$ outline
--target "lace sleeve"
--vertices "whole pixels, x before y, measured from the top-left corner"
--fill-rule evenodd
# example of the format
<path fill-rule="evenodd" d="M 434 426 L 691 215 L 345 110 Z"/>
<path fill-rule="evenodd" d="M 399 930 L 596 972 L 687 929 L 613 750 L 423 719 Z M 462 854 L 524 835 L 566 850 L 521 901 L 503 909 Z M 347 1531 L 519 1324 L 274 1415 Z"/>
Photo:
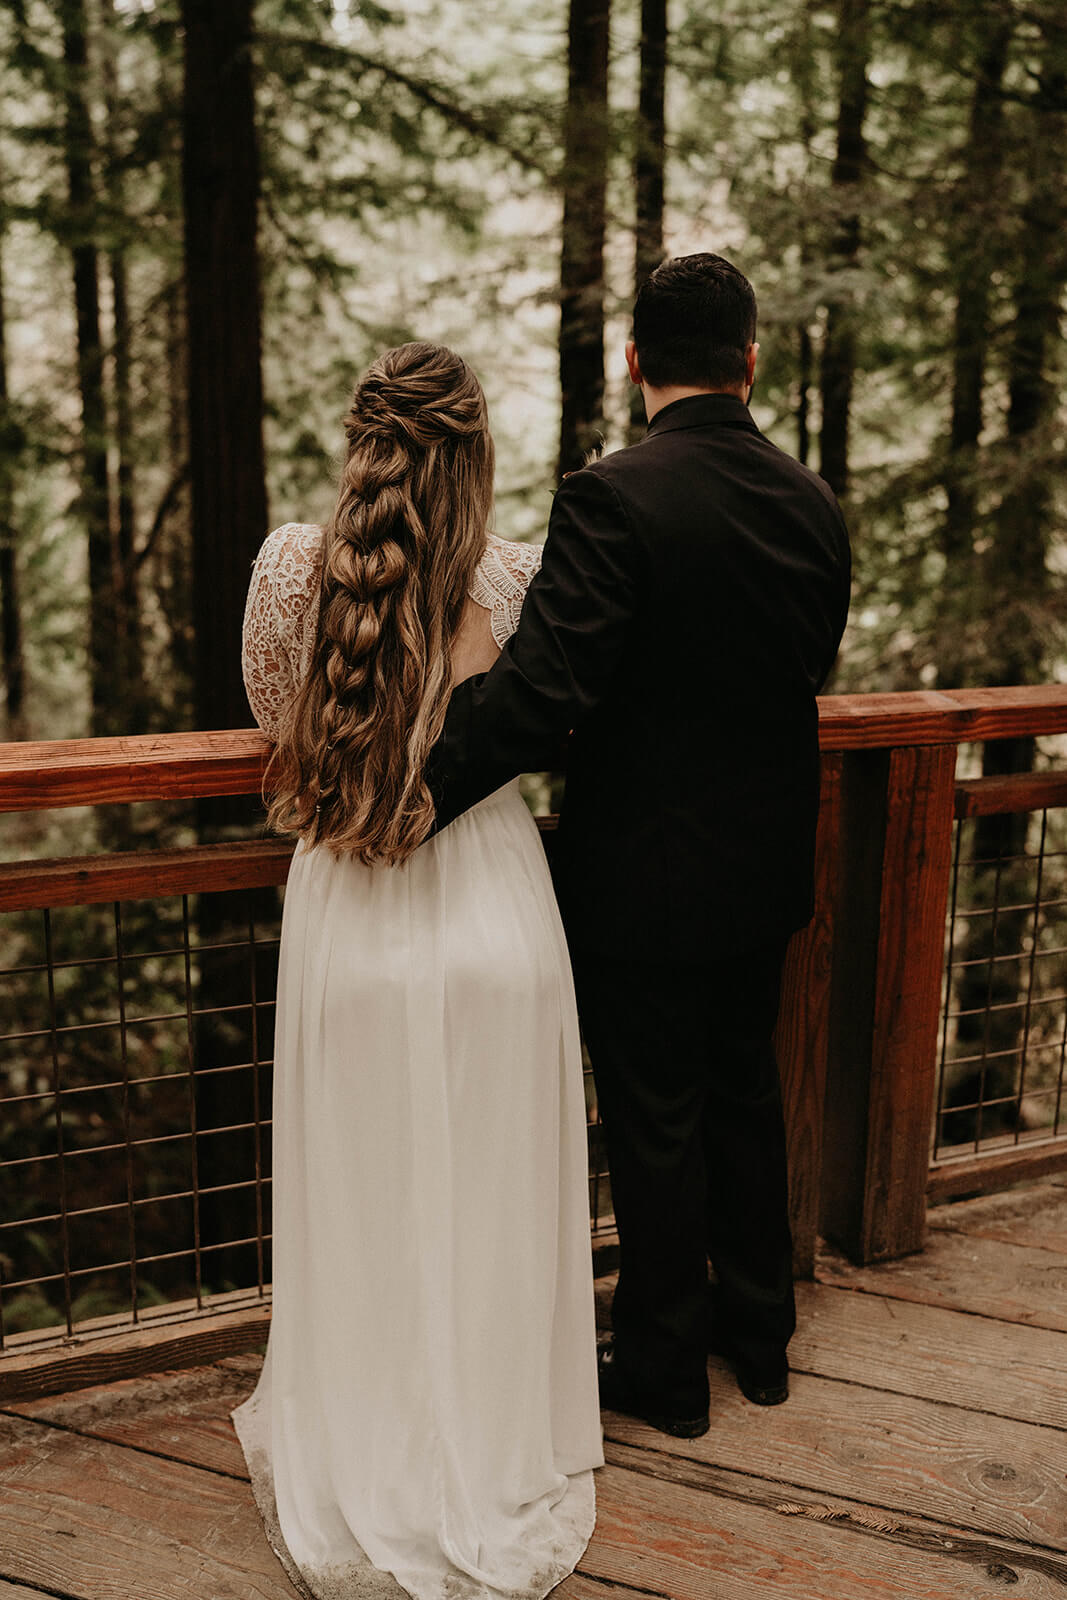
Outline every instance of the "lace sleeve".
<path fill-rule="evenodd" d="M 266 538 L 254 564 L 247 598 L 242 637 L 242 672 L 248 700 L 259 727 L 273 740 L 277 737 L 284 711 L 307 671 L 314 642 L 321 568 L 321 528 L 295 523 L 279 527 Z"/>
<path fill-rule="evenodd" d="M 492 635 L 501 649 L 517 628 L 527 588 L 540 567 L 542 554 L 541 546 L 509 540 L 490 534 L 485 554 L 479 564 L 470 591 L 470 598 L 489 611 Z"/>

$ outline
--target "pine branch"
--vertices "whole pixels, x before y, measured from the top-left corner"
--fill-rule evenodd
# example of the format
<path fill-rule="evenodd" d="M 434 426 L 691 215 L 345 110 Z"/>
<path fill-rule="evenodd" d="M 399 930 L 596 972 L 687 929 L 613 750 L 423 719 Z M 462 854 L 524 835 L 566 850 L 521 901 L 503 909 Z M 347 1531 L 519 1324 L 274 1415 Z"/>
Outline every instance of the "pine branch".
<path fill-rule="evenodd" d="M 273 46 L 292 47 L 308 57 L 336 66 L 354 68 L 361 72 L 371 73 L 406 90 L 421 104 L 434 111 L 453 127 L 500 150 L 524 169 L 546 178 L 554 175 L 538 157 L 512 140 L 502 125 L 495 110 L 474 109 L 461 103 L 443 85 L 396 67 L 381 59 L 350 48 L 307 37 L 281 32 L 259 32 L 257 42 Z"/>
<path fill-rule="evenodd" d="M 172 477 L 159 502 L 150 528 L 142 544 L 133 556 L 132 565 L 134 572 L 139 572 L 149 557 L 167 519 L 177 503 L 178 497 L 189 481 L 189 462 L 183 462 Z"/>

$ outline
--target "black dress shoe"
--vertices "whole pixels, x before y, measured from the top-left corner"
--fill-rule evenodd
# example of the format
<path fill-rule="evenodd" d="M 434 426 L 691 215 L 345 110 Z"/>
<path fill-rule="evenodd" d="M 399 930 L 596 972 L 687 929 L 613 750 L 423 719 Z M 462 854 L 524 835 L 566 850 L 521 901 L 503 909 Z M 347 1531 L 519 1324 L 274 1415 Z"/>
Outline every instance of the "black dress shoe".
<path fill-rule="evenodd" d="M 597 1357 L 600 1400 L 603 1408 L 634 1416 L 656 1429 L 674 1437 L 690 1439 L 702 1436 L 708 1431 L 710 1424 L 709 1411 L 693 1416 L 681 1416 L 663 1412 L 654 1400 L 649 1401 L 615 1365 L 614 1341 L 607 1341 L 599 1348 Z"/>
<path fill-rule="evenodd" d="M 709 1350 L 713 1353 L 724 1357 L 733 1369 L 739 1389 L 750 1402 L 764 1406 L 777 1405 L 787 1401 L 789 1393 L 788 1379 L 789 1371 L 788 1363 L 784 1355 L 780 1367 L 758 1370 L 746 1363 L 740 1358 L 728 1337 L 714 1326 L 709 1336 Z"/>

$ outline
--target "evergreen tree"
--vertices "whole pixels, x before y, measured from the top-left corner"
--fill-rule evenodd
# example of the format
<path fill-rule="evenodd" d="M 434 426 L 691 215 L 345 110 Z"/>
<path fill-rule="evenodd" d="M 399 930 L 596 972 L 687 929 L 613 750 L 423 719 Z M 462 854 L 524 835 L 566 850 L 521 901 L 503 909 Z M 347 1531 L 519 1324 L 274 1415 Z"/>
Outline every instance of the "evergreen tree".
<path fill-rule="evenodd" d="M 668 40 L 667 0 L 642 0 L 638 80 L 639 86 L 634 145 L 635 226 L 634 231 L 634 297 L 663 258 L 666 145 L 665 99 Z M 643 397 L 636 386 L 630 392 L 630 442 L 642 437 L 646 424 Z"/>
<path fill-rule="evenodd" d="M 196 638 L 196 714 L 200 727 L 238 727 L 249 720 L 236 644 L 240 637 L 249 572 L 267 526 L 257 229 L 259 170 L 254 101 L 252 47 L 252 0 L 182 0 L 185 47 L 183 118 L 183 176 L 191 502 Z"/>
<path fill-rule="evenodd" d="M 6 739 L 15 740 L 25 737 L 25 664 L 15 508 L 16 471 L 22 443 L 9 392 L 6 334 L 6 311 L 3 276 L 4 262 L 3 242 L 6 231 L 3 198 L 0 194 L 0 659 L 4 696 Z"/>
<path fill-rule="evenodd" d="M 837 58 L 839 89 L 836 148 L 831 175 L 835 207 L 826 326 L 822 352 L 820 379 L 821 393 L 820 472 L 838 495 L 845 495 L 849 480 L 849 439 L 856 356 L 856 334 L 851 277 L 859 258 L 861 243 L 861 189 L 867 165 L 867 147 L 864 132 L 867 104 L 871 27 L 869 0 L 839 0 Z"/>
<path fill-rule="evenodd" d="M 64 78 L 63 148 L 68 187 L 68 229 L 71 249 L 77 341 L 77 365 L 81 410 L 81 512 L 87 534 L 89 590 L 89 666 L 93 733 L 119 733 L 114 647 L 118 624 L 109 499 L 108 422 L 100 312 L 100 280 L 97 235 L 99 208 L 94 169 L 95 140 L 90 104 L 88 33 L 89 21 L 84 0 L 60 0 Z"/>
<path fill-rule="evenodd" d="M 559 353 L 561 396 L 560 442 L 557 468 L 559 477 L 583 464 L 587 452 L 598 444 L 602 436 L 604 384 L 604 255 L 609 138 L 608 79 L 610 0 L 570 0 L 568 35 L 568 91 L 564 125 L 562 244 L 561 248 Z"/>

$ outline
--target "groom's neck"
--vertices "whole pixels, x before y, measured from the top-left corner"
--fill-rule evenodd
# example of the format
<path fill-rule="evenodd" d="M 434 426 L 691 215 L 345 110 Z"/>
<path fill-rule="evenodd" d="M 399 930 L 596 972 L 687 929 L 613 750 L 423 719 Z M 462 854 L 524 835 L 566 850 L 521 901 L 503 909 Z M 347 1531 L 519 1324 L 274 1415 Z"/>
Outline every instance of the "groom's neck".
<path fill-rule="evenodd" d="M 743 388 L 717 388 L 713 389 L 678 385 L 661 387 L 654 387 L 644 382 L 642 389 L 647 419 L 650 423 L 657 413 L 676 400 L 700 395 L 717 394 L 729 394 L 747 403 L 749 390 L 747 385 Z"/>

